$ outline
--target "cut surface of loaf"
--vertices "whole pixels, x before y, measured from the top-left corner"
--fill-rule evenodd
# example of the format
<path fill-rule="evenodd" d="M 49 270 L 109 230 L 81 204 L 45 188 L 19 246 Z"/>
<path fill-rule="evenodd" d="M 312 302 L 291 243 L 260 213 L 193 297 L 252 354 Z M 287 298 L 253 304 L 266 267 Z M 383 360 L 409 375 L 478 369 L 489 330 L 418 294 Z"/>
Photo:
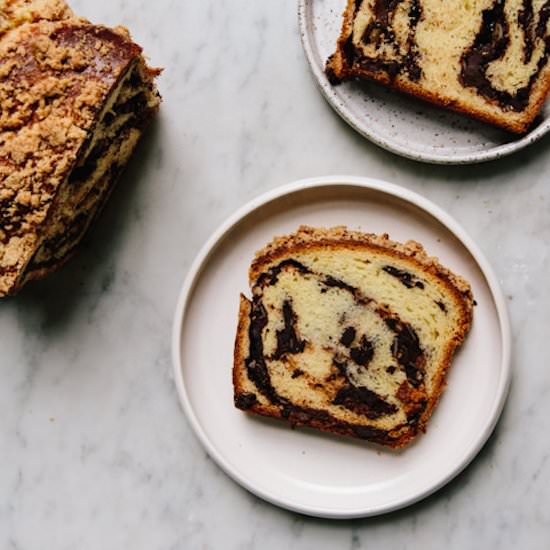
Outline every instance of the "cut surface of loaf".
<path fill-rule="evenodd" d="M 157 110 L 160 101 L 153 79 L 160 73 L 146 65 L 139 46 L 132 41 L 126 29 L 119 27 L 112 29 L 77 18 L 62 0 L 9 0 L 0 3 L 0 101 L 2 105 L 0 116 L 0 297 L 17 292 L 27 281 L 42 277 L 66 261 L 98 214 L 110 193 L 117 178 L 132 154 L 145 127 Z"/>
<path fill-rule="evenodd" d="M 318 229 L 302 226 L 296 233 L 276 239 L 258 253 L 249 270 L 252 300 L 241 295 L 238 327 L 235 344 L 233 373 L 234 401 L 237 408 L 253 413 L 287 420 L 293 425 L 306 425 L 323 431 L 356 437 L 392 447 L 403 447 L 424 429 L 445 384 L 445 377 L 455 350 L 463 341 L 471 325 L 473 300 L 469 284 L 426 254 L 421 245 L 412 241 L 402 244 L 391 241 L 388 237 L 349 231 L 345 228 Z"/>
<path fill-rule="evenodd" d="M 375 80 L 444 107 L 450 108 L 517 133 L 526 132 L 541 108 L 550 88 L 550 1 L 546 0 L 375 0 L 348 0 L 335 53 L 327 61 L 326 72 L 332 83 L 359 77 Z"/>

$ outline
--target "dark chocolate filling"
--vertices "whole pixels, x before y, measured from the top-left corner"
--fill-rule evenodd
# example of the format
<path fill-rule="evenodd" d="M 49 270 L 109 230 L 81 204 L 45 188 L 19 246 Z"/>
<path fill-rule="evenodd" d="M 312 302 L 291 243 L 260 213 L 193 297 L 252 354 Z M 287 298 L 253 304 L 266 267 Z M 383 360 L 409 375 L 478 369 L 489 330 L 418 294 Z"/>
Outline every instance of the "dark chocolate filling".
<path fill-rule="evenodd" d="M 356 387 L 351 385 L 347 385 L 339 390 L 333 402 L 333 404 L 342 406 L 360 415 L 363 415 L 370 419 L 374 419 L 397 412 L 397 407 L 381 398 L 379 395 L 365 387 Z"/>
<path fill-rule="evenodd" d="M 305 341 L 302 340 L 297 336 L 295 327 L 297 318 L 295 313 L 292 308 L 292 304 L 289 300 L 285 300 L 282 307 L 284 324 L 284 328 L 276 332 L 277 343 L 277 347 L 273 357 L 276 361 L 284 355 L 288 353 L 292 354 L 303 353 L 305 346 Z"/>
<path fill-rule="evenodd" d="M 532 57 L 534 46 L 533 26 L 534 20 L 534 14 L 532 0 L 523 0 L 523 5 L 518 14 L 518 24 L 522 29 L 524 37 L 524 54 L 523 59 L 525 64 L 529 63 Z"/>
<path fill-rule="evenodd" d="M 363 335 L 360 340 L 358 346 L 350 349 L 350 356 L 353 361 L 358 365 L 363 367 L 367 367 L 374 355 L 374 349 L 373 344 L 369 341 L 365 335 Z"/>
<path fill-rule="evenodd" d="M 107 150 L 111 144 L 111 140 L 106 139 L 102 139 L 95 144 L 94 148 L 90 152 L 84 163 L 80 166 L 76 166 L 72 171 L 69 178 L 68 183 L 72 185 L 86 181 L 93 174 L 97 167 L 97 163 Z"/>
<path fill-rule="evenodd" d="M 419 0 L 411 0 L 411 5 L 409 11 L 409 18 L 410 22 L 409 31 L 407 42 L 408 49 L 405 60 L 405 66 L 410 80 L 417 82 L 422 77 L 422 72 L 418 62 L 418 49 L 416 43 L 416 31 L 418 23 L 422 17 L 422 7 Z"/>
<path fill-rule="evenodd" d="M 244 392 L 235 396 L 235 406 L 240 409 L 245 410 L 250 408 L 257 403 L 257 398 L 255 393 Z"/>
<path fill-rule="evenodd" d="M 144 84 L 140 84 L 137 88 L 142 90 L 129 98 L 128 100 L 121 104 L 116 106 L 115 113 L 118 115 L 133 113 L 138 113 L 143 111 L 147 109 L 148 101 L 146 92 L 142 89 Z"/>
<path fill-rule="evenodd" d="M 393 341 L 391 349 L 392 354 L 396 360 L 403 368 L 406 374 L 408 382 L 416 388 L 422 384 L 424 377 L 424 371 L 425 359 L 424 354 L 420 346 L 419 338 L 410 324 L 402 322 L 393 318 L 388 318 L 385 320 L 388 327 L 397 333 Z"/>
<path fill-rule="evenodd" d="M 408 423 L 412 425 L 417 424 L 419 420 L 427 405 L 427 401 L 423 401 L 418 403 L 416 407 L 407 414 L 407 419 Z"/>
<path fill-rule="evenodd" d="M 258 297 L 254 297 L 251 307 L 249 331 L 249 355 L 245 361 L 248 377 L 265 396 L 274 404 L 288 404 L 288 401 L 281 398 L 272 386 L 270 377 L 264 357 L 263 348 L 262 332 L 268 322 L 267 312 L 261 301 Z"/>
<path fill-rule="evenodd" d="M 103 122 L 108 125 L 114 121 L 117 116 L 130 113 L 136 114 L 128 120 L 118 130 L 117 134 L 111 138 L 104 138 L 96 143 L 94 147 L 86 159 L 82 166 L 78 166 L 73 169 L 69 178 L 69 183 L 72 184 L 85 181 L 90 177 L 97 168 L 97 164 L 109 147 L 123 132 L 129 128 L 139 128 L 141 125 L 141 119 L 140 114 L 148 112 L 145 92 L 140 92 L 132 97 L 123 104 L 116 106 L 114 115 L 108 112 Z M 109 115 L 113 119 L 109 122 Z"/>
<path fill-rule="evenodd" d="M 420 281 L 412 274 L 409 272 L 388 265 L 382 268 L 382 270 L 390 275 L 399 279 L 401 283 L 409 289 L 415 287 L 422 289 L 424 289 L 424 284 Z"/>
<path fill-rule="evenodd" d="M 545 37 L 548 22 L 550 18 L 550 2 L 546 2 L 541 8 L 539 15 L 539 20 L 536 29 L 535 33 L 537 37 L 541 38 Z"/>
<path fill-rule="evenodd" d="M 333 358 L 332 363 L 337 369 L 340 373 L 343 376 L 347 379 L 348 376 L 347 371 L 347 364 L 343 361 L 340 360 L 336 358 Z"/>
<path fill-rule="evenodd" d="M 356 331 L 354 327 L 350 326 L 344 330 L 344 331 L 340 339 L 340 343 L 346 347 L 348 347 L 352 344 L 355 339 L 356 335 Z"/>
<path fill-rule="evenodd" d="M 312 273 L 309 269 L 298 261 L 291 259 L 283 261 L 276 266 L 272 267 L 269 271 L 260 274 L 256 281 L 255 286 L 262 288 L 266 286 L 271 286 L 277 283 L 278 277 L 282 270 L 289 266 L 295 269 L 301 273 Z"/>
<path fill-rule="evenodd" d="M 375 0 L 373 8 L 374 20 L 368 24 L 362 37 L 362 42 L 368 45 L 372 45 L 377 49 L 384 45 L 390 45 L 395 59 L 384 59 L 362 56 L 353 45 L 351 35 L 348 42 L 344 46 L 344 54 L 350 67 L 356 62 L 361 67 L 371 72 L 385 72 L 391 80 L 404 71 L 410 80 L 417 81 L 421 78 L 422 72 L 418 62 L 418 49 L 416 43 L 416 31 L 418 24 L 422 17 L 422 9 L 419 0 L 411 0 L 408 14 L 409 20 L 409 30 L 406 42 L 406 53 L 402 52 L 402 46 L 397 42 L 395 32 L 393 28 L 393 20 L 397 9 L 404 0 Z"/>
<path fill-rule="evenodd" d="M 358 289 L 339 279 L 333 277 L 329 275 L 324 277 L 319 283 L 325 287 L 321 289 L 321 293 L 325 293 L 331 288 L 337 288 L 345 290 L 351 294 L 356 302 L 361 305 L 365 305 L 373 301 L 361 294 Z"/>
<path fill-rule="evenodd" d="M 356 289 L 352 286 L 339 279 L 337 279 L 331 276 L 327 276 L 323 281 L 324 285 L 329 288 L 337 288 L 346 290 L 354 294 L 356 293 Z"/>
<path fill-rule="evenodd" d="M 496 0 L 492 7 L 483 11 L 480 29 L 472 45 L 462 56 L 460 78 L 462 85 L 476 88 L 480 95 L 497 102 L 503 109 L 510 109 L 517 112 L 522 112 L 528 106 L 531 90 L 539 74 L 546 64 L 550 53 L 550 38 L 546 36 L 546 28 L 550 14 L 550 0 L 544 4 L 539 13 L 539 20 L 533 32 L 533 8 L 531 0 L 525 0 L 522 8 L 518 14 L 518 23 L 523 30 L 524 42 L 524 62 L 528 63 L 532 56 L 536 39 L 544 40 L 544 51 L 537 65 L 536 69 L 531 75 L 527 84 L 517 90 L 514 94 L 494 88 L 487 75 L 488 66 L 492 62 L 503 57 L 510 43 L 509 32 L 509 26 L 504 9 L 506 0 Z"/>

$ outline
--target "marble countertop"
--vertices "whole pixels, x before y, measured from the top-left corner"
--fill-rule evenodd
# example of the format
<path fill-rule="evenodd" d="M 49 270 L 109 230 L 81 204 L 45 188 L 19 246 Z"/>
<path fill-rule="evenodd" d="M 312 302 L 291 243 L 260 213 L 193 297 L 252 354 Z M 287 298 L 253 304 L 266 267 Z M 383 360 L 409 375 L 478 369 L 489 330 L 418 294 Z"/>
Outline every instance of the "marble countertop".
<path fill-rule="evenodd" d="M 404 549 L 547 548 L 550 529 L 550 373 L 544 343 L 550 336 L 550 154 L 550 137 L 506 160 L 470 167 L 429 166 L 397 157 L 364 140 L 338 118 L 320 94 L 308 70 L 299 39 L 295 2 L 74 0 L 74 10 L 97 22 L 127 25 L 154 65 L 166 67 L 159 84 L 164 100 L 160 116 L 147 135 L 98 224 L 78 255 L 60 272 L 0 304 L 0 496 L 0 547 L 7 549 L 260 549 L 264 550 L 400 548 Z M 492 264 L 507 296 L 513 331 L 513 382 L 509 399 L 495 433 L 471 466 L 437 494 L 405 510 L 376 518 L 350 521 L 317 520 L 294 514 L 261 501 L 234 483 L 208 458 L 182 414 L 173 382 L 170 352 L 171 324 L 178 292 L 191 261 L 212 231 L 235 209 L 262 192 L 303 177 L 342 173 L 382 178 L 421 193 L 451 213 L 478 243 Z"/>

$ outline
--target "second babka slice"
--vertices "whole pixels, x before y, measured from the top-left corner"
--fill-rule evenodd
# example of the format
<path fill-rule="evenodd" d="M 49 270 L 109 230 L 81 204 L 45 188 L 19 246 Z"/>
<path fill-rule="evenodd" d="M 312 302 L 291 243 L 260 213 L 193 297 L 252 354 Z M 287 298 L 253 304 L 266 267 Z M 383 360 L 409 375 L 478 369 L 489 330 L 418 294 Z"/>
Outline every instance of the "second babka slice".
<path fill-rule="evenodd" d="M 541 109 L 550 89 L 550 4 L 548 0 L 534 2 L 517 0 L 348 0 L 335 53 L 327 61 L 326 72 L 332 83 L 359 77 L 375 80 L 438 105 L 458 111 L 518 133 L 526 132 Z"/>
<path fill-rule="evenodd" d="M 320 229 L 302 227 L 294 234 L 276 240 L 259 252 L 250 269 L 252 299 L 241 296 L 238 331 L 236 339 L 233 374 L 235 406 L 256 414 L 286 419 L 293 425 L 305 425 L 329 432 L 357 437 L 393 447 L 404 446 L 423 430 L 442 391 L 454 351 L 462 342 L 471 325 L 473 298 L 469 284 L 428 256 L 419 244 L 411 241 L 403 245 L 389 240 L 388 235 L 378 236 L 349 231 L 344 228 Z"/>

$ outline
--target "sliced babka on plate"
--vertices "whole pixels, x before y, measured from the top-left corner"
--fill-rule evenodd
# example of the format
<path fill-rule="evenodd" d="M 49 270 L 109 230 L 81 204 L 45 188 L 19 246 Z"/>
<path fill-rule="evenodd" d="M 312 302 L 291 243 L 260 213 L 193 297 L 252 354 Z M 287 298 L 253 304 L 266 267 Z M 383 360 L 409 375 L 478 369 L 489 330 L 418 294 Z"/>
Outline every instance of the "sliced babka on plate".
<path fill-rule="evenodd" d="M 327 62 L 326 72 L 332 83 L 360 77 L 378 81 L 436 104 L 453 109 L 518 133 L 526 132 L 541 108 L 550 89 L 550 1 L 493 0 L 348 0 L 335 52 Z"/>
<path fill-rule="evenodd" d="M 252 300 L 241 295 L 233 368 L 234 400 L 237 408 L 261 415 L 286 419 L 293 425 L 305 425 L 329 432 L 357 437 L 393 447 L 403 447 L 424 429 L 445 384 L 445 377 L 455 350 L 463 341 L 471 325 L 473 300 L 469 284 L 427 255 L 421 245 L 412 241 L 402 244 L 389 240 L 387 235 L 378 236 L 348 230 L 342 227 L 323 229 L 300 227 L 296 233 L 275 239 L 256 255 L 249 272 Z"/>

